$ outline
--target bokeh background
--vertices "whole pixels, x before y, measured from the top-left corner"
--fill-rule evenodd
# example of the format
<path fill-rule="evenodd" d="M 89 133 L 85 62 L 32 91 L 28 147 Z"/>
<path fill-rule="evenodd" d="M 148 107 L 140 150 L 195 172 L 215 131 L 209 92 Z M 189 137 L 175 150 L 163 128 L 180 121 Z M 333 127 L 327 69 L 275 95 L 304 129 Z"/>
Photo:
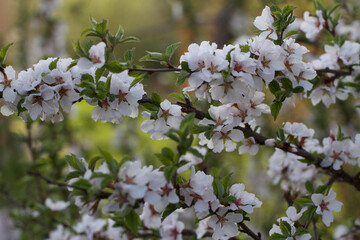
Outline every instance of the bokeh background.
<path fill-rule="evenodd" d="M 314 9 L 311 1 L 305 0 L 282 1 L 252 0 L 96 0 L 0 0 L 0 47 L 12 42 L 14 46 L 10 49 L 6 64 L 13 66 L 18 72 L 31 66 L 40 59 L 49 56 L 76 57 L 72 49 L 72 43 L 78 40 L 82 41 L 81 32 L 90 25 L 89 16 L 99 20 L 108 19 L 111 31 L 116 31 L 120 24 L 124 27 L 126 35 L 138 36 L 140 43 L 125 43 L 117 49 L 115 55 L 122 56 L 125 50 L 135 47 L 135 60 L 146 54 L 145 50 L 162 52 L 169 45 L 175 42 L 182 43 L 175 56 L 175 61 L 185 51 L 190 43 L 206 40 L 216 42 L 219 47 L 254 34 L 253 19 L 262 12 L 264 5 L 281 4 L 297 5 L 296 14 L 301 17 L 304 11 Z M 54 124 L 47 122 L 25 123 L 17 116 L 7 118 L 0 115 L 0 233 L 1 239 L 45 239 L 47 234 L 45 230 L 40 235 L 32 236 L 31 232 L 40 232 L 24 218 L 20 218 L 23 222 L 17 220 L 10 222 L 10 216 L 17 218 L 23 213 L 11 211 L 22 205 L 26 208 L 30 198 L 35 205 L 37 198 L 36 191 L 37 185 L 26 173 L 27 169 L 34 164 L 49 176 L 56 180 L 62 181 L 67 168 L 64 159 L 65 154 L 74 153 L 87 158 L 98 155 L 100 148 L 112 153 L 117 159 L 129 155 L 156 165 L 160 165 L 154 154 L 166 146 L 175 147 L 171 141 L 152 141 L 149 136 L 140 131 L 140 120 L 126 119 L 123 125 L 96 123 L 91 119 L 91 107 L 80 102 L 61 124 Z M 227 153 L 211 155 L 208 160 L 209 166 L 217 166 L 223 173 L 234 172 L 234 181 L 244 182 L 248 191 L 255 193 L 265 204 L 252 215 L 252 227 L 266 234 L 276 219 L 284 214 L 286 207 L 282 192 L 278 186 L 274 186 L 266 174 L 268 159 L 273 150 L 262 148 L 256 157 Z M 331 129 L 336 129 L 338 124 L 344 127 L 344 132 L 352 136 L 359 131 L 359 114 L 355 109 L 356 101 L 352 99 L 346 103 L 340 102 L 328 109 L 321 105 L 314 107 L 306 100 L 298 101 L 296 108 L 290 104 L 286 105 L 275 123 L 270 116 L 260 120 L 264 134 L 273 137 L 275 129 L 282 121 L 303 122 L 317 130 L 317 137 L 325 137 Z M 343 211 L 335 216 L 338 223 L 349 224 L 353 216 L 360 216 L 360 194 L 348 185 L 335 183 L 334 187 L 344 205 Z M 173 92 L 180 90 L 175 87 L 176 76 L 170 74 L 155 74 L 143 83 L 147 92 L 155 91 L 164 97 Z M 38 160 L 34 162 L 28 147 L 29 137 L 34 141 Z M 318 46 L 306 45 L 314 51 L 320 53 L 322 48 Z M 52 189 L 47 194 L 54 194 L 60 190 Z M 20 227 L 22 231 L 11 231 L 15 227 Z M 332 4 L 336 1 L 328 0 L 326 4 Z M 151 68 L 158 65 L 145 64 Z M 325 239 L 331 239 L 330 235 Z"/>

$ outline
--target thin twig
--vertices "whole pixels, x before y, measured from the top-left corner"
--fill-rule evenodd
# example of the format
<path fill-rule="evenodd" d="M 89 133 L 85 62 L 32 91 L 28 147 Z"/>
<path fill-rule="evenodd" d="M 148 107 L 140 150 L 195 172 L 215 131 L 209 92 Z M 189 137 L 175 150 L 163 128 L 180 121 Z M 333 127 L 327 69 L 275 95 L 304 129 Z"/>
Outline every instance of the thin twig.
<path fill-rule="evenodd" d="M 130 72 L 135 71 L 142 72 L 146 72 L 150 74 L 154 73 L 163 72 L 179 72 L 182 70 L 178 68 L 174 68 L 170 67 L 172 68 L 161 68 L 157 69 L 141 68 L 129 68 L 128 71 Z"/>
<path fill-rule="evenodd" d="M 255 240 L 261 240 L 261 234 L 259 231 L 257 234 L 250 229 L 244 222 L 243 222 L 239 223 L 239 224 L 241 228 L 241 230 L 240 231 L 245 233 Z"/>

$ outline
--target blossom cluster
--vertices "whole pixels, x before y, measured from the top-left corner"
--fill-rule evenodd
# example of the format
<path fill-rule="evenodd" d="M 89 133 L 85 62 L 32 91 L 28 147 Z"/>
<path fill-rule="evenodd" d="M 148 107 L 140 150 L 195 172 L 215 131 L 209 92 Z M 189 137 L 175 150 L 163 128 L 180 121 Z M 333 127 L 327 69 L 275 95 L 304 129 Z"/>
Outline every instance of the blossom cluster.
<path fill-rule="evenodd" d="M 203 233 L 212 232 L 213 239 L 220 239 L 234 237 L 240 233 L 237 224 L 243 221 L 246 214 L 251 214 L 254 208 L 259 208 L 262 203 L 256 198 L 254 194 L 246 192 L 244 184 L 235 184 L 229 187 L 228 195 L 231 200 L 225 201 L 223 197 L 219 198 L 213 187 L 214 177 L 201 171 L 197 171 L 192 166 L 190 178 L 182 183 L 175 183 L 171 181 L 167 181 L 162 167 L 154 170 L 153 166 L 142 166 L 141 161 L 128 161 L 123 164 L 118 173 L 115 181 L 103 186 L 106 177 L 110 172 L 107 163 L 102 163 L 97 169 L 91 170 L 87 162 L 83 158 L 80 161 L 84 168 L 83 175 L 70 180 L 69 184 L 76 184 L 77 181 L 88 180 L 95 189 L 100 190 L 105 187 L 112 189 L 112 193 L 105 198 L 97 199 L 88 199 L 81 195 L 75 196 L 75 203 L 80 209 L 82 214 L 94 214 L 100 206 L 102 214 L 116 214 L 128 211 L 131 209 L 139 215 L 143 225 L 147 229 L 156 229 L 160 230 L 161 238 L 168 239 L 183 239 L 181 234 L 185 224 L 178 219 L 184 209 L 189 208 L 194 212 L 196 217 L 200 219 L 204 218 L 199 224 L 199 235 L 203 228 L 207 230 Z M 162 219 L 169 205 L 176 205 L 178 210 L 170 214 L 168 214 Z M 104 225 L 99 224 L 95 229 L 100 230 Z M 71 168 L 72 173 L 77 170 Z M 130 233 L 124 232 L 125 236 Z"/>
<path fill-rule="evenodd" d="M 41 60 L 31 68 L 20 72 L 17 77 L 15 71 L 11 66 L 6 67 L 0 75 L 0 93 L 2 93 L 1 101 L 7 102 L 1 109 L 1 113 L 6 116 L 17 113 L 25 120 L 28 113 L 32 120 L 40 119 L 55 122 L 63 120 L 63 113 L 69 113 L 74 103 L 84 99 L 90 104 L 95 106 L 92 117 L 95 121 L 100 120 L 107 122 L 120 123 L 123 116 L 137 117 L 138 113 L 138 102 L 145 93 L 142 84 L 138 83 L 131 85 L 135 78 L 130 76 L 127 70 L 117 74 L 110 73 L 106 76 L 101 76 L 95 83 L 96 74 L 96 70 L 104 65 L 104 55 L 105 47 L 103 41 L 91 47 L 89 51 L 92 62 L 86 58 L 81 58 L 76 66 L 71 58 L 49 58 L 45 60 Z M 85 75 L 87 80 L 90 76 L 92 83 L 84 84 Z M 101 95 L 100 90 L 105 91 L 105 96 Z M 89 91 L 89 84 L 93 88 Z M 109 82 L 108 87 L 105 88 L 107 82 Z"/>

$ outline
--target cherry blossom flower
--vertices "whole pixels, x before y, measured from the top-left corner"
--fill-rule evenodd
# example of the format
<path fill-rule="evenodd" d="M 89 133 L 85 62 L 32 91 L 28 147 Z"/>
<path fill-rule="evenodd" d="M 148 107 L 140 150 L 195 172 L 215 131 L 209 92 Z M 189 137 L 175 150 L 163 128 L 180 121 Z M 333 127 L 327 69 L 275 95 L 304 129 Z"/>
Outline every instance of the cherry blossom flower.
<path fill-rule="evenodd" d="M 322 215 L 322 220 L 327 227 L 329 227 L 331 222 L 333 222 L 333 215 L 331 211 L 338 212 L 340 212 L 341 208 L 343 204 L 339 201 L 335 200 L 336 196 L 336 194 L 331 188 L 327 196 L 323 196 L 325 195 L 319 193 L 315 193 L 311 195 L 311 199 L 315 205 L 316 206 L 317 206 L 316 212 L 318 215 Z"/>
<path fill-rule="evenodd" d="M 255 27 L 263 31 L 260 35 L 262 37 L 268 37 L 274 40 L 278 40 L 277 39 L 276 29 L 273 24 L 274 23 L 274 19 L 272 16 L 270 8 L 267 5 L 263 10 L 261 16 L 256 17 L 254 23 Z"/>
<path fill-rule="evenodd" d="M 84 69 L 88 69 L 92 67 L 97 68 L 101 68 L 105 63 L 105 50 L 106 44 L 103 42 L 101 42 L 97 44 L 92 46 L 89 51 L 89 58 L 87 58 L 83 57 L 78 60 L 78 64 L 79 68 Z"/>
<path fill-rule="evenodd" d="M 325 21 L 322 15 L 322 11 L 321 10 L 317 10 L 316 12 L 316 16 L 310 16 L 310 14 L 307 10 L 304 14 L 304 20 L 301 25 L 300 28 L 302 31 L 306 33 L 306 38 L 307 38 L 312 41 L 314 41 L 323 28 Z"/>

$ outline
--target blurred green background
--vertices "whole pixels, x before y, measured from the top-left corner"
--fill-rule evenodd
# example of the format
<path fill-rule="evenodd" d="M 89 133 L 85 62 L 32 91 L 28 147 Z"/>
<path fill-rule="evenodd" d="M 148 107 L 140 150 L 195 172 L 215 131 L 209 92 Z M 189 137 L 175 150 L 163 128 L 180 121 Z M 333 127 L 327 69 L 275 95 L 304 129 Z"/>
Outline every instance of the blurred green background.
<path fill-rule="evenodd" d="M 303 11 L 313 9 L 311 1 L 219 0 L 96 0 L 0 0 L 0 46 L 14 42 L 8 56 L 7 63 L 19 71 L 30 67 L 40 59 L 46 56 L 62 56 L 75 57 L 71 43 L 85 38 L 81 36 L 81 31 L 90 25 L 89 16 L 99 20 L 108 19 L 111 31 L 115 32 L 120 24 L 124 27 L 126 35 L 136 36 L 140 39 L 140 43 L 127 43 L 116 50 L 116 55 L 121 57 L 126 49 L 136 47 L 135 59 L 145 56 L 145 50 L 162 52 L 169 45 L 175 42 L 183 42 L 176 54 L 175 60 L 185 51 L 190 43 L 207 40 L 216 42 L 220 46 L 231 43 L 241 36 L 253 35 L 254 29 L 252 23 L 255 17 L 260 14 L 265 4 L 270 5 L 274 3 L 295 5 L 298 16 L 302 16 Z M 6 118 L 0 115 L 0 204 L 0 208 L 10 209 L 24 203 L 29 199 L 36 201 L 35 182 L 29 180 L 25 170 L 34 164 L 54 179 L 62 181 L 66 167 L 64 156 L 72 152 L 87 158 L 99 154 L 98 147 L 112 153 L 118 159 L 125 155 L 129 155 L 148 163 L 160 164 L 153 154 L 160 151 L 163 146 L 175 147 L 171 141 L 153 141 L 139 129 L 140 121 L 126 118 L 123 125 L 96 123 L 91 119 L 91 107 L 84 102 L 75 106 L 71 115 L 66 117 L 64 122 L 57 124 L 35 122 L 27 125 L 17 116 Z M 272 149 L 261 148 L 260 153 L 255 157 L 233 153 L 213 154 L 208 159 L 209 166 L 218 166 L 223 174 L 234 172 L 234 182 L 243 182 L 246 186 L 247 191 L 255 193 L 264 204 L 261 209 L 254 210 L 251 223 L 256 230 L 262 231 L 265 236 L 277 218 L 284 215 L 286 205 L 279 187 L 272 185 L 266 174 L 268 160 Z M 319 131 L 317 137 L 326 136 L 330 128 L 336 129 L 335 121 L 345 127 L 345 132 L 352 134 L 360 129 L 358 114 L 353 110 L 354 100 L 332 106 L 329 110 L 321 105 L 312 108 L 307 100 L 303 100 L 297 104 L 296 110 L 290 105 L 283 109 L 278 120 L 274 122 L 270 117 L 263 118 L 259 122 L 267 136 L 273 136 L 276 127 L 283 121 L 292 121 L 304 122 Z M 360 194 L 351 187 L 344 184 L 335 183 L 335 188 L 344 206 L 341 213 L 336 215 L 336 220 L 340 223 L 347 223 L 351 216 L 360 216 L 360 209 L 355 207 L 360 200 Z M 171 74 L 155 74 L 143 83 L 147 92 L 155 91 L 165 98 L 169 93 L 180 90 L 175 87 L 175 76 Z M 31 161 L 31 156 L 26 143 L 30 133 L 40 158 L 35 163 Z M 51 195 L 58 190 L 52 189 Z M 152 67 L 157 65 L 146 65 Z"/>

